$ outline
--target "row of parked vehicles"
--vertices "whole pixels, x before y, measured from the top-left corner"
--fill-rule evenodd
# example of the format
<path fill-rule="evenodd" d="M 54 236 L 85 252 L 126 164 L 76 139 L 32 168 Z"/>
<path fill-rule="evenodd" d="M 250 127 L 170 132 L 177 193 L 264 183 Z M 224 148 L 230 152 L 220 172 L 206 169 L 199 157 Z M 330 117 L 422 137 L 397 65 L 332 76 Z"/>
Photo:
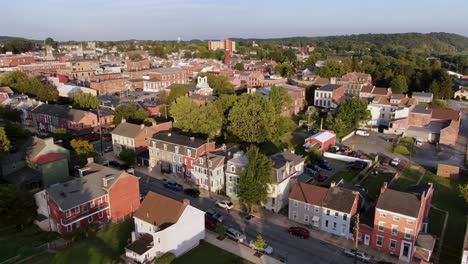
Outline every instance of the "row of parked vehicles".
<path fill-rule="evenodd" d="M 332 167 L 329 161 L 324 159 L 319 159 L 314 163 L 310 163 L 306 164 L 305 168 L 308 173 L 314 177 L 319 182 L 325 182 L 328 177 L 322 174 L 321 173 L 322 170 L 328 170 L 328 171 L 332 170 Z"/>

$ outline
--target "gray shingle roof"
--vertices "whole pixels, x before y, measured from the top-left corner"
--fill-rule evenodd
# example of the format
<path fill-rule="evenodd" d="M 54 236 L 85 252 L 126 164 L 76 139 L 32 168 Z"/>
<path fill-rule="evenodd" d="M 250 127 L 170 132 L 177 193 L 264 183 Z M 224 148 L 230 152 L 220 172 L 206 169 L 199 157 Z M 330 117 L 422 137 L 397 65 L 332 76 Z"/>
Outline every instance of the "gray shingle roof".
<path fill-rule="evenodd" d="M 144 235 L 127 246 L 127 249 L 138 254 L 138 255 L 142 255 L 145 253 L 153 247 L 154 247 L 153 242 L 153 236 L 150 234 L 144 234 Z"/>
<path fill-rule="evenodd" d="M 157 68 L 153 70 L 152 71 L 152 72 L 157 73 L 163 73 L 161 74 L 170 73 L 183 73 L 186 71 L 182 69 L 177 67 L 172 67 L 170 68 Z"/>
<path fill-rule="evenodd" d="M 409 193 L 403 192 L 398 191 L 390 189 L 386 189 L 382 194 L 381 193 L 377 202 L 376 208 L 409 216 L 417 218 L 420 210 L 421 203 L 417 196 Z"/>
<path fill-rule="evenodd" d="M 292 162 L 292 165 L 295 166 L 302 162 L 304 162 L 304 158 L 288 151 L 284 151 L 275 154 L 271 156 L 271 160 L 273 161 L 273 168 L 278 169 L 283 167 L 286 163 L 287 162 Z"/>
<path fill-rule="evenodd" d="M 138 136 L 144 128 L 140 125 L 138 125 L 130 123 L 121 123 L 110 133 L 113 134 L 130 138 L 134 138 Z"/>
<path fill-rule="evenodd" d="M 64 119 L 72 121 L 78 121 L 82 119 L 85 115 L 86 111 L 75 109 L 70 108 L 63 106 L 54 105 L 48 104 L 42 104 L 38 106 L 31 112 L 35 113 L 58 117 Z"/>
<path fill-rule="evenodd" d="M 344 85 L 332 84 L 327 84 L 321 87 L 316 89 L 316 90 L 321 91 L 333 91 L 343 86 Z"/>
<path fill-rule="evenodd" d="M 359 195 L 358 192 L 350 191 L 352 190 L 336 187 L 331 187 L 328 191 L 323 202 L 323 207 L 342 212 L 350 213 L 357 195 Z"/>

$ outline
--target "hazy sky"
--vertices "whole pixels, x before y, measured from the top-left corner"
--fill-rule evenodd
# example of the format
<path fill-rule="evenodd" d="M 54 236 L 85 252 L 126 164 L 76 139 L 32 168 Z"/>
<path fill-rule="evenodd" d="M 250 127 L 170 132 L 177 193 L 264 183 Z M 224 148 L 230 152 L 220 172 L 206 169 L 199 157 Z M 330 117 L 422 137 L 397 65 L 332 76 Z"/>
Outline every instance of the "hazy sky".
<path fill-rule="evenodd" d="M 2 12 L 0 19 L 0 35 L 23 37 L 35 39 L 43 39 L 49 36 L 57 40 L 73 40 L 176 39 L 180 36 L 183 40 L 198 39 L 215 39 L 227 37 L 260 38 L 298 36 L 319 36 L 343 34 L 370 33 L 423 32 L 451 32 L 468 36 L 468 0 L 330 0 L 324 1 L 300 0 L 172 0 L 0 0 Z"/>

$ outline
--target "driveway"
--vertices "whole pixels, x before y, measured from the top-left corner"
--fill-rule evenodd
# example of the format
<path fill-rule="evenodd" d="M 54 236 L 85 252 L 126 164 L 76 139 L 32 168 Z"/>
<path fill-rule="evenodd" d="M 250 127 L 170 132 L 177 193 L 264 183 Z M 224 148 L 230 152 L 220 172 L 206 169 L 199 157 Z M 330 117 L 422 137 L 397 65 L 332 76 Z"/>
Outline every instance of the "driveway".
<path fill-rule="evenodd" d="M 392 158 L 397 156 L 389 151 L 392 145 L 391 141 L 398 137 L 395 135 L 378 133 L 374 132 L 369 132 L 371 136 L 367 137 L 355 135 L 342 143 L 354 150 L 360 150 L 368 154 L 374 154 L 383 153 Z"/>

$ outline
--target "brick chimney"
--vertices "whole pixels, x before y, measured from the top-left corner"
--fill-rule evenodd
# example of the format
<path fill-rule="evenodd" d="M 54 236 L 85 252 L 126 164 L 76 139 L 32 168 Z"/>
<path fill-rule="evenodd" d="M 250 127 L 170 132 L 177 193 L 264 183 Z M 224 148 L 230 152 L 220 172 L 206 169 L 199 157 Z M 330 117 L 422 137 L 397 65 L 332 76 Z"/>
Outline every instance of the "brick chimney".
<path fill-rule="evenodd" d="M 186 206 L 190 205 L 190 200 L 188 199 L 184 199 L 183 201 L 183 205 Z"/>
<path fill-rule="evenodd" d="M 388 187 L 388 183 L 386 182 L 384 182 L 382 188 L 381 186 L 381 190 L 380 193 L 383 194 L 387 188 Z"/>
<path fill-rule="evenodd" d="M 93 164 L 94 162 L 94 158 L 92 157 L 88 157 L 87 160 L 87 164 Z"/>
<path fill-rule="evenodd" d="M 330 184 L 330 188 L 334 188 L 336 186 L 336 182 L 334 181 L 333 180 Z"/>

